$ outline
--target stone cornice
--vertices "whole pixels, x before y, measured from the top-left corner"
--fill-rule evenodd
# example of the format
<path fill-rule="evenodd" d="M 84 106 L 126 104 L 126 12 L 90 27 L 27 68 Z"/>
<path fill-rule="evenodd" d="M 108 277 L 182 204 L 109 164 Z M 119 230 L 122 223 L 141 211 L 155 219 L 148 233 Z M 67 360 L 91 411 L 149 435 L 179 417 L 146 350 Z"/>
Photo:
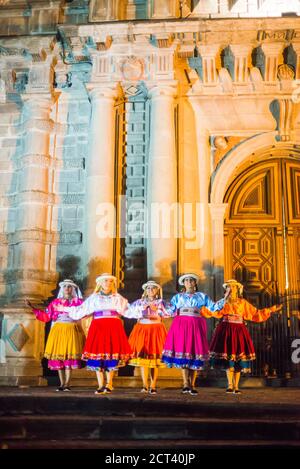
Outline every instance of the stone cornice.
<path fill-rule="evenodd" d="M 36 191 L 26 191 L 15 194 L 7 195 L 0 197 L 0 208 L 12 207 L 16 207 L 22 204 L 34 204 L 32 203 L 51 205 L 57 204 L 59 201 L 59 196 L 54 194 L 50 194 L 46 192 Z"/>
<path fill-rule="evenodd" d="M 45 230 L 32 229 L 30 230 L 19 230 L 12 233 L 0 233 L 0 244 L 3 245 L 9 244 L 7 245 L 18 244 L 24 242 L 37 242 L 41 243 L 54 245 L 61 244 L 80 244 L 82 240 L 82 233 L 78 231 L 70 232 L 52 232 Z"/>
<path fill-rule="evenodd" d="M 300 42 L 300 17 L 293 18 L 249 18 L 227 19 L 200 19 L 160 21 L 148 21 L 116 22 L 80 25 L 59 25 L 58 29 L 63 31 L 66 37 L 92 37 L 98 42 L 102 42 L 109 35 L 112 39 L 112 43 L 116 37 L 130 38 L 134 41 L 140 36 L 147 36 L 152 39 L 156 36 L 160 37 L 162 33 L 174 35 L 175 40 L 183 34 L 197 35 L 195 39 L 199 41 L 203 44 L 223 43 L 249 43 L 253 44 L 257 43 L 279 41 L 291 41 Z"/>

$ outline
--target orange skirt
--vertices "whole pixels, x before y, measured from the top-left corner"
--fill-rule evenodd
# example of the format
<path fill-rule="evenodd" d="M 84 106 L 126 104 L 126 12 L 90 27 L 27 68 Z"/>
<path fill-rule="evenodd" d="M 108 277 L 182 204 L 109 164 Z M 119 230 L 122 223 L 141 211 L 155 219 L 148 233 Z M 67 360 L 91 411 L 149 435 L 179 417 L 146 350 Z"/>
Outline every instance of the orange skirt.
<path fill-rule="evenodd" d="M 136 366 L 146 366 L 151 368 L 162 367 L 166 366 L 161 361 L 161 357 L 163 348 L 167 335 L 167 331 L 163 323 L 145 324 L 137 323 L 134 327 L 129 337 L 129 343 L 131 347 L 133 358 L 129 361 L 129 365 Z"/>

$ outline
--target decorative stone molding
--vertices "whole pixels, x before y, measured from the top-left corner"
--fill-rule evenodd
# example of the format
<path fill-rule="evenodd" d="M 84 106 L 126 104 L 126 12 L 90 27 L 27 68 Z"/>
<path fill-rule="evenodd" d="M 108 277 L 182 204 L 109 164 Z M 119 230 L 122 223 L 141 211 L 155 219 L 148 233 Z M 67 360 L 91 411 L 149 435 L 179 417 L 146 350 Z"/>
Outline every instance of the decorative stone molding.
<path fill-rule="evenodd" d="M 283 64 L 278 67 L 278 71 L 277 73 L 278 77 L 281 81 L 286 80 L 293 80 L 295 76 L 295 73 L 292 67 L 286 64 Z"/>
<path fill-rule="evenodd" d="M 262 44 L 261 48 L 263 52 L 265 57 L 265 61 L 263 67 L 263 77 L 266 82 L 275 82 L 277 78 L 279 55 L 282 52 L 284 44 L 281 42 L 276 43 L 270 43 Z"/>
<path fill-rule="evenodd" d="M 74 231 L 76 232 L 63 232 L 59 233 L 59 243 L 62 244 L 72 245 L 77 244 L 81 244 L 82 242 L 82 233 L 78 231 Z"/>
<path fill-rule="evenodd" d="M 215 44 L 211 46 L 206 45 L 202 45 L 198 42 L 197 48 L 202 60 L 202 79 L 203 83 L 210 84 L 215 84 L 217 80 L 218 75 L 217 74 L 217 69 L 216 62 L 217 56 L 220 50 L 220 46 Z"/>
<path fill-rule="evenodd" d="M 55 205 L 59 200 L 59 196 L 54 194 L 50 194 L 46 192 L 37 191 L 29 192 L 21 192 L 17 194 L 8 195 L 1 198 L 1 207 L 15 207 L 22 203 L 28 203 L 32 202 L 49 205 Z"/>
<path fill-rule="evenodd" d="M 65 205 L 80 205 L 84 204 L 85 200 L 85 198 L 84 194 L 64 194 L 61 198 L 62 203 Z"/>
<path fill-rule="evenodd" d="M 51 272 L 43 270 L 33 269 L 13 269 L 5 272 L 0 272 L 0 283 L 14 283 L 15 281 L 22 280 L 24 281 L 29 280 L 35 280 L 40 282 L 51 283 L 56 283 L 58 276 L 58 272 Z"/>
<path fill-rule="evenodd" d="M 278 129 L 279 135 L 279 140 L 285 142 L 291 140 L 291 132 L 293 131 L 293 127 L 295 115 L 294 112 L 295 104 L 289 97 L 285 98 L 278 99 L 279 109 Z"/>

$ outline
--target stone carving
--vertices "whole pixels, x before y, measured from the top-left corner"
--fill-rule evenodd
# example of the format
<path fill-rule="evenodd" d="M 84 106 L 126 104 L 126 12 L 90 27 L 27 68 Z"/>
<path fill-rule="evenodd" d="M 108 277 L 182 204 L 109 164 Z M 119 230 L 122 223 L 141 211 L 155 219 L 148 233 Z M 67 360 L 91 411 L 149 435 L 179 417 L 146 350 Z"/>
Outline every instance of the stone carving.
<path fill-rule="evenodd" d="M 295 73 L 292 67 L 286 64 L 283 64 L 278 67 L 278 78 L 281 80 L 293 80 L 295 76 Z"/>
<path fill-rule="evenodd" d="M 20 352 L 23 348 L 30 338 L 30 337 L 25 328 L 22 324 L 15 324 L 11 331 L 5 335 L 6 341 L 10 344 L 14 351 Z"/>
<path fill-rule="evenodd" d="M 214 145 L 217 149 L 221 149 L 223 150 L 227 148 L 228 146 L 228 142 L 226 138 L 221 136 L 216 136 L 214 140 Z"/>
<path fill-rule="evenodd" d="M 123 77 L 126 81 L 134 81 L 141 80 L 143 76 L 144 72 L 144 61 L 141 59 L 134 56 L 130 56 L 120 62 L 120 67 L 121 73 Z"/>

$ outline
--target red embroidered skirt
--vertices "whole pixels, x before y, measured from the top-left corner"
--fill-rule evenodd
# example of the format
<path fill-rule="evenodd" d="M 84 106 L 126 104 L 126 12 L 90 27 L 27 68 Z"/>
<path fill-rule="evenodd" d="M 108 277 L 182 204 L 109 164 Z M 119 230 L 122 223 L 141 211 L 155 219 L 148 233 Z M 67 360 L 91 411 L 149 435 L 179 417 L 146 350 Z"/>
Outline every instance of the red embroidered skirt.
<path fill-rule="evenodd" d="M 224 322 L 220 322 L 217 326 L 210 345 L 210 356 L 213 358 L 237 361 L 240 360 L 255 360 L 255 351 L 253 343 L 248 330 L 244 324 Z"/>
<path fill-rule="evenodd" d="M 125 362 L 131 357 L 131 349 L 121 320 L 117 318 L 105 318 L 101 319 L 93 319 L 90 326 L 82 357 L 85 360 L 104 360 L 108 361 L 112 360 L 120 362 Z"/>

